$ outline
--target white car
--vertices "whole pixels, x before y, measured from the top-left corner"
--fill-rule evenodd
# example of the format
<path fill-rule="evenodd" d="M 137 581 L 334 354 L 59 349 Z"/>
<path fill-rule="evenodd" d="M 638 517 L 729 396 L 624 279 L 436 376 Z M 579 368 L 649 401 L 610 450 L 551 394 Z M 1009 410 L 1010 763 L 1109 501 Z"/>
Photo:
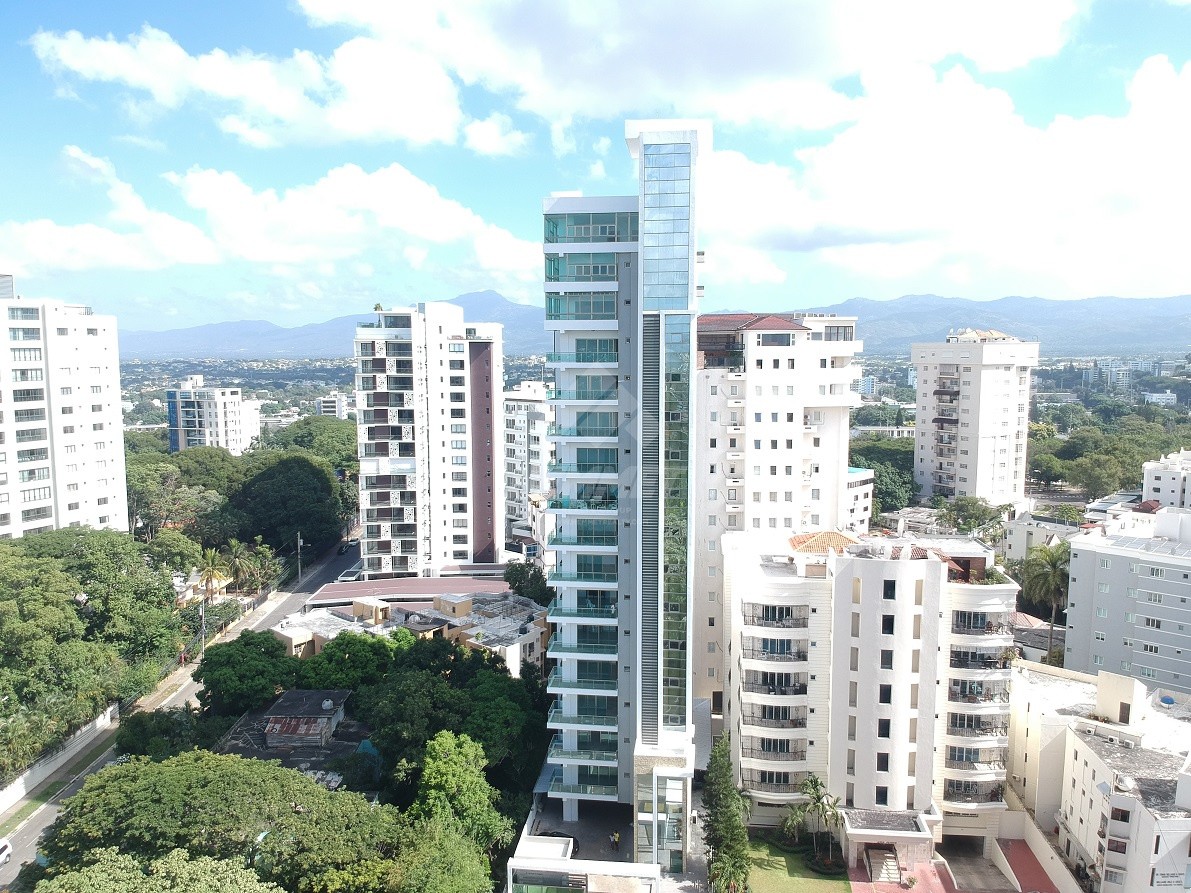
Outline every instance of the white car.
<path fill-rule="evenodd" d="M 0 839 L 0 864 L 7 864 L 12 858 L 13 849 L 9 840 L 5 838 L 6 839 Z"/>

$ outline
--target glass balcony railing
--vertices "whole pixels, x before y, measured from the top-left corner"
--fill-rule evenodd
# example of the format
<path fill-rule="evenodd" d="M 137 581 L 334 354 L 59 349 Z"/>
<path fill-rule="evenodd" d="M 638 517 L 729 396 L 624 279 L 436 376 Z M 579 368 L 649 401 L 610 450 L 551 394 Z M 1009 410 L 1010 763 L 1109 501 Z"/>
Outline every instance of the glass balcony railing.
<path fill-rule="evenodd" d="M 548 537 L 548 545 L 579 546 L 618 546 L 618 533 L 606 534 L 567 535 L 553 534 Z"/>
<path fill-rule="evenodd" d="M 573 427 L 567 427 L 556 425 L 550 425 L 547 429 L 547 435 L 561 437 L 593 437 L 612 438 L 618 436 L 619 430 L 617 426 L 601 426 L 593 425 Z"/>
<path fill-rule="evenodd" d="M 618 362 L 618 352 L 583 351 L 571 353 L 546 353 L 546 359 L 547 363 L 583 363 L 614 364 Z"/>
<path fill-rule="evenodd" d="M 601 796 L 614 797 L 619 793 L 616 785 L 565 783 L 558 779 L 556 779 L 550 783 L 549 793 L 559 795 Z"/>
<path fill-rule="evenodd" d="M 550 603 L 547 610 L 547 619 L 553 622 L 554 618 L 588 619 L 615 619 L 617 615 L 617 609 L 615 605 L 601 606 L 566 606 L 555 600 Z"/>
<path fill-rule="evenodd" d="M 568 714 L 562 708 L 556 707 L 550 710 L 548 716 L 548 724 L 555 725 L 598 726 L 611 728 L 616 726 L 618 721 L 616 716 L 592 714 Z"/>
<path fill-rule="evenodd" d="M 601 474 L 618 474 L 618 463 L 594 462 L 568 463 L 564 462 L 550 462 L 547 466 L 548 473 Z"/>
<path fill-rule="evenodd" d="M 555 669 L 548 678 L 548 688 L 575 690 L 586 690 L 617 691 L 617 681 L 613 679 L 567 679 L 562 676 L 561 670 Z"/>
<path fill-rule="evenodd" d="M 550 639 L 547 648 L 548 653 L 583 655 L 602 655 L 615 656 L 618 652 L 618 643 L 595 643 L 561 642 L 555 636 Z"/>
<path fill-rule="evenodd" d="M 618 755 L 615 749 L 607 750 L 568 749 L 564 746 L 561 736 L 555 736 L 550 745 L 547 758 L 555 760 L 568 760 L 615 763 Z"/>
<path fill-rule="evenodd" d="M 550 571 L 547 576 L 547 582 L 578 582 L 601 583 L 616 583 L 618 579 L 618 571 L 578 571 L 572 572 Z"/>
<path fill-rule="evenodd" d="M 548 401 L 552 402 L 573 401 L 617 401 L 618 397 L 616 389 L 598 389 L 596 390 L 557 390 L 547 396 Z"/>
<path fill-rule="evenodd" d="M 617 499 L 603 500 L 583 500 L 566 496 L 549 499 L 546 506 L 551 509 L 586 511 L 605 511 L 614 512 L 618 510 L 618 503 Z"/>

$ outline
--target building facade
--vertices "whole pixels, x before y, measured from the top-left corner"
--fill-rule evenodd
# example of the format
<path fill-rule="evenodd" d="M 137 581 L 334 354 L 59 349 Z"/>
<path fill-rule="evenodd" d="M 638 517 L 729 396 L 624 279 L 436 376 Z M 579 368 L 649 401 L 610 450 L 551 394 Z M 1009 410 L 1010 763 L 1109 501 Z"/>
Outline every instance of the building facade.
<path fill-rule="evenodd" d="M 549 437 L 554 410 L 547 398 L 548 388 L 545 382 L 523 381 L 503 395 L 503 421 L 504 535 L 507 541 L 519 536 L 527 541 L 536 538 L 531 521 L 531 497 L 545 493 L 548 485 L 548 468 L 552 455 Z"/>
<path fill-rule="evenodd" d="M 1031 370 L 1038 365 L 1039 343 L 1025 342 L 1000 332 L 964 329 L 950 335 L 945 342 L 912 345 L 912 360 L 918 372 L 915 451 L 915 478 L 922 498 L 963 496 L 980 497 L 995 505 L 1025 506 L 1026 458 Z"/>
<path fill-rule="evenodd" d="M 1142 499 L 1147 500 L 1155 500 L 1163 506 L 1191 508 L 1191 450 L 1184 449 L 1156 460 L 1143 463 L 1143 482 Z"/>
<path fill-rule="evenodd" d="M 848 467 L 849 411 L 861 401 L 851 387 L 862 369 L 854 362 L 863 345 L 856 337 L 856 318 L 800 314 L 706 314 L 699 317 L 695 428 L 697 487 L 692 516 L 692 536 L 696 537 L 694 580 L 701 585 L 694 595 L 693 684 L 695 698 L 710 698 L 713 716 L 722 710 L 725 608 L 721 536 L 731 531 L 796 533 L 837 529 L 866 533 L 871 515 L 873 472 Z"/>
<path fill-rule="evenodd" d="M 903 865 L 930 860 L 935 826 L 942 822 L 942 833 L 981 839 L 983 847 L 994 846 L 1004 799 L 1011 630 L 1008 624 L 1018 586 L 995 569 L 993 552 L 980 542 L 962 537 L 854 537 L 836 532 L 792 536 L 780 551 L 758 551 L 757 538 L 745 533 L 725 537 L 726 599 L 731 606 L 724 725 L 731 735 L 739 783 L 752 802 L 751 821 L 761 824 L 779 824 L 788 805 L 802 800 L 801 784 L 810 772 L 825 781 L 828 793 L 840 798 L 845 820 L 845 852 L 854 864 L 869 844 L 894 847 Z"/>
<path fill-rule="evenodd" d="M 1152 515 L 1131 513 L 1132 527 L 1121 532 L 1077 537 L 1071 541 L 1071 549 L 1065 667 L 1093 674 L 1105 670 L 1140 679 L 1149 686 L 1191 693 L 1191 622 L 1187 615 L 1191 589 L 1191 509 L 1164 508 Z"/>
<path fill-rule="evenodd" d="M 259 439 L 261 429 L 258 405 L 243 400 L 241 389 L 205 385 L 203 375 L 193 375 L 183 380 L 178 387 L 166 390 L 169 448 L 172 453 L 198 446 L 210 446 L 224 448 L 233 455 L 241 455 Z"/>
<path fill-rule="evenodd" d="M 128 531 L 128 517 L 116 319 L 111 316 L 93 314 L 91 308 L 54 301 L 25 299 L 15 295 L 12 276 L 0 276 L 0 306 L 7 322 L 9 347 L 0 363 L 4 383 L 0 419 L 0 515 L 0 538 L 6 539 L 75 525 Z"/>
<path fill-rule="evenodd" d="M 415 306 L 377 312 L 377 323 L 358 326 L 355 339 L 357 424 L 360 464 L 361 557 L 365 579 L 418 575 L 437 576 L 450 566 L 496 563 L 504 527 L 499 473 L 501 400 L 503 369 L 501 325 L 495 324 L 465 324 L 462 309 L 448 303 L 423 303 Z"/>
<path fill-rule="evenodd" d="M 342 420 L 347 420 L 350 413 L 355 412 L 355 403 L 354 394 L 341 392 L 334 390 L 328 394 L 315 399 L 315 410 L 317 415 L 333 417 Z"/>
<path fill-rule="evenodd" d="M 548 720 L 556 735 L 547 760 L 556 768 L 547 795 L 561 799 L 564 819 L 577 820 L 581 801 L 600 800 L 634 805 L 633 858 L 679 872 L 685 865 L 694 756 L 690 654 L 691 523 L 694 383 L 697 309 L 696 174 L 699 154 L 710 150 L 710 133 L 705 124 L 671 122 L 627 122 L 626 140 L 639 172 L 640 194 L 626 197 L 556 197 L 546 200 L 544 238 L 547 322 L 556 342 L 548 360 L 555 373 L 551 512 L 555 519 L 553 584 L 559 593 L 548 617 L 557 629 L 547 655 L 559 662 L 548 683 L 557 700 Z"/>

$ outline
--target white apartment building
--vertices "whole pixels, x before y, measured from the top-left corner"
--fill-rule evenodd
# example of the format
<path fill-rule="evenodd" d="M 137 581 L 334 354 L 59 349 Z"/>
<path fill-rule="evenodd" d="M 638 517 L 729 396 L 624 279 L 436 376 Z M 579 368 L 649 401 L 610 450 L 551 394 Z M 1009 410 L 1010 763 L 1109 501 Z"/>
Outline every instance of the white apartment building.
<path fill-rule="evenodd" d="M 725 610 L 721 537 L 731 531 L 791 533 L 839 529 L 866 533 L 871 515 L 873 479 L 871 470 L 848 467 L 849 411 L 861 401 L 851 388 L 862 368 L 854 361 L 863 344 L 856 337 L 856 318 L 828 315 L 739 313 L 703 315 L 698 318 L 698 360 L 695 434 L 697 479 L 691 528 L 696 539 L 694 579 L 699 586 L 694 596 L 693 685 L 695 699 L 711 699 L 712 714 L 722 713 Z"/>
<path fill-rule="evenodd" d="M 1143 480 L 1142 499 L 1147 500 L 1155 500 L 1164 506 L 1191 508 L 1191 450 L 1184 449 L 1155 460 L 1143 463 Z"/>
<path fill-rule="evenodd" d="M 547 400 L 548 388 L 546 382 L 524 381 L 503 394 L 504 535 L 507 540 L 518 536 L 526 542 L 537 539 L 530 517 L 531 497 L 545 493 L 548 487 L 548 467 L 552 454 L 548 435 L 552 433 L 553 407 Z"/>
<path fill-rule="evenodd" d="M 1101 893 L 1139 893 L 1147 890 L 1186 889 L 1191 878 L 1191 771 L 1188 766 L 1187 744 L 1191 723 L 1167 714 L 1171 708 L 1153 705 L 1142 682 L 1106 671 L 1094 676 L 1057 668 L 1017 665 L 1012 673 L 1012 712 L 1010 752 L 1010 788 L 1049 836 L 1072 874 Z"/>
<path fill-rule="evenodd" d="M 915 480 L 924 499 L 933 495 L 980 497 L 995 505 L 1025 506 L 1026 456 L 1031 370 L 1038 365 L 1039 345 L 999 332 L 968 328 L 949 335 L 945 343 L 913 344 L 910 358 L 918 372 L 915 459 Z"/>
<path fill-rule="evenodd" d="M 1104 670 L 1139 678 L 1149 686 L 1191 693 L 1191 510 L 1167 507 L 1152 515 L 1130 513 L 1130 528 L 1104 534 L 1081 536 L 1071 541 L 1071 553 L 1065 667 L 1093 674 Z"/>
<path fill-rule="evenodd" d="M 460 307 L 441 302 L 377 312 L 377 323 L 359 325 L 355 336 L 357 425 L 360 463 L 361 554 L 365 579 L 415 575 L 434 576 L 458 565 L 496 563 L 504 522 L 499 473 L 501 447 L 497 432 L 503 382 L 502 327 L 498 324 L 466 324 Z"/>
<path fill-rule="evenodd" d="M 632 805 L 632 834 L 621 844 L 633 859 L 679 873 L 685 869 L 689 838 L 690 784 L 694 767 L 690 642 L 692 571 L 693 424 L 697 303 L 696 188 L 698 154 L 710 150 L 710 128 L 694 121 L 627 122 L 626 141 L 639 170 L 640 194 L 623 197 L 557 196 L 544 201 L 546 324 L 556 340 L 548 361 L 555 374 L 551 512 L 556 526 L 551 545 L 555 566 L 549 578 L 559 594 L 547 617 L 556 627 L 547 655 L 559 662 L 547 685 L 557 699 L 547 722 L 556 733 L 547 761 L 556 769 L 546 795 L 560 802 L 565 822 L 580 819 L 580 802 L 597 801 Z M 511 881 L 517 890 L 518 861 L 510 862 Z M 565 872 L 556 885 L 568 885 Z"/>
<path fill-rule="evenodd" d="M 26 534 L 74 526 L 128 530 L 128 519 L 116 318 L 92 313 L 89 307 L 53 301 L 26 299 L 15 295 L 11 276 L 0 275 L 0 306 L 7 322 L 9 347 L 0 360 L 0 374 L 4 381 L 0 404 L 0 539 L 18 538 Z"/>
<path fill-rule="evenodd" d="M 355 398 L 353 393 L 342 393 L 334 389 L 328 394 L 315 399 L 315 414 L 346 420 L 349 414 L 355 411 Z"/>
<path fill-rule="evenodd" d="M 178 387 L 166 390 L 166 405 L 170 452 L 176 452 L 198 446 L 220 447 L 237 456 L 246 452 L 261 435 L 259 405 L 253 401 L 244 401 L 240 388 L 206 386 L 202 375 L 192 375 L 184 379 Z"/>
<path fill-rule="evenodd" d="M 861 859 L 867 846 L 888 846 L 905 866 L 931 859 L 936 832 L 980 839 L 984 848 L 995 846 L 1004 799 L 1011 630 L 1008 624 L 1018 586 L 995 569 L 992 550 L 966 537 L 857 537 L 837 532 L 799 534 L 779 545 L 745 532 L 724 537 L 726 601 L 730 607 L 724 725 L 731 734 L 738 782 L 752 801 L 751 823 L 776 824 L 800 797 L 799 785 L 813 771 L 844 806 L 844 847 L 851 864 Z"/>
<path fill-rule="evenodd" d="M 1142 392 L 1141 396 L 1145 404 L 1157 405 L 1167 407 L 1172 407 L 1178 404 L 1177 394 L 1169 390 L 1161 392 Z"/>

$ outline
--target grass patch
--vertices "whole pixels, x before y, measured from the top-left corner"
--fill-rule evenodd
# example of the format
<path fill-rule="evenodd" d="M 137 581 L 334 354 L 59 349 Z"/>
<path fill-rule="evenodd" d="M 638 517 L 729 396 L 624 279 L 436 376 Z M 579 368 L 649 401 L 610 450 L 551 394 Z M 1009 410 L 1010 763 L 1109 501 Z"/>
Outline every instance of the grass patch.
<path fill-rule="evenodd" d="M 750 883 L 751 893 L 850 893 L 852 887 L 846 878 L 828 878 L 816 874 L 806 867 L 802 856 L 783 852 L 767 841 L 752 841 L 750 845 L 750 860 L 751 864 Z"/>
<path fill-rule="evenodd" d="M 58 770 L 49 782 L 45 783 L 26 797 L 17 811 L 9 815 L 0 825 L 0 837 L 7 837 L 37 810 L 54 798 L 79 773 L 97 759 L 114 744 L 116 731 L 114 728 L 105 732 L 88 750 L 74 758 L 69 764 Z"/>

